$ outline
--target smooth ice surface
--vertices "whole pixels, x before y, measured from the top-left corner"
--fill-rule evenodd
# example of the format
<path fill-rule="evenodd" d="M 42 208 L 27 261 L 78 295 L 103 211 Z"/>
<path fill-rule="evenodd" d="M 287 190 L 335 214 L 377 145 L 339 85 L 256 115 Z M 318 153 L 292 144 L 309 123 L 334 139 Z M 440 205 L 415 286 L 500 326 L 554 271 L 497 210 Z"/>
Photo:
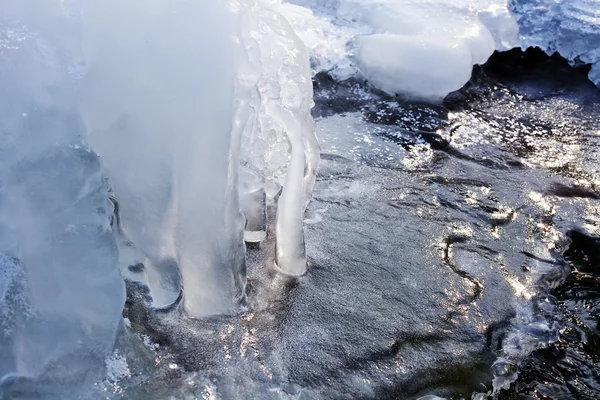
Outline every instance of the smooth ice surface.
<path fill-rule="evenodd" d="M 120 1 L 89 1 L 82 8 L 83 43 L 88 69 L 83 83 L 81 109 L 90 132 L 90 143 L 99 153 L 110 175 L 119 207 L 122 229 L 139 252 L 139 261 L 144 264 L 157 306 L 165 306 L 171 299 L 162 293 L 165 275 L 160 273 L 160 265 L 175 263 L 180 268 L 183 280 L 186 310 L 193 316 L 203 316 L 232 311 L 244 289 L 242 232 L 243 219 L 239 211 L 237 195 L 237 167 L 239 135 L 232 131 L 236 67 L 240 53 L 232 38 L 236 32 L 236 21 L 225 5 L 218 2 Z"/>
<path fill-rule="evenodd" d="M 440 101 L 447 94 L 462 87 L 470 78 L 473 65 L 484 63 L 495 50 L 506 50 L 518 44 L 518 28 L 513 17 L 509 13 L 504 0 L 451 1 L 443 0 L 427 0 L 423 1 L 405 0 L 398 1 L 384 0 L 367 1 L 361 0 L 347 0 L 323 2 L 310 0 L 293 0 L 292 3 L 312 9 L 315 15 L 300 12 L 296 6 L 284 5 L 285 14 L 311 49 L 317 70 L 332 70 L 334 76 L 340 78 L 352 76 L 352 70 L 361 75 L 377 88 L 389 93 L 435 102 Z M 315 32 L 322 38 L 315 41 Z"/>
<path fill-rule="evenodd" d="M 85 145 L 85 128 L 75 106 L 73 71 L 71 27 L 58 1 L 39 2 L 6 0 L 0 7 L 0 175 L 0 392 L 3 384 L 17 377 L 35 378 L 42 374 L 52 379 L 62 379 L 70 373 L 84 373 L 111 352 L 125 299 L 124 285 L 117 267 L 117 250 L 110 225 L 113 208 L 108 199 L 109 187 L 99 157 Z"/>

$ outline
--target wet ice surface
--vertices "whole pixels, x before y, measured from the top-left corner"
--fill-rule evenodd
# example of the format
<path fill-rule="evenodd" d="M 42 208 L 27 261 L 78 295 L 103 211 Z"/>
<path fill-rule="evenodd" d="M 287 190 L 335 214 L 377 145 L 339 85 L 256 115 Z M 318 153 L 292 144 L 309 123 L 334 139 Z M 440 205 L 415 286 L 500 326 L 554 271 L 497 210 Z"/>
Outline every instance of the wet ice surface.
<path fill-rule="evenodd" d="M 600 146 L 600 96 L 596 88 L 581 74 L 556 61 L 531 54 L 525 58 L 513 53 L 477 72 L 470 85 L 439 107 L 405 103 L 373 93 L 352 82 L 341 85 L 316 77 L 315 107 L 322 158 L 314 194 L 305 220 L 309 273 L 296 280 L 275 272 L 272 227 L 266 244 L 248 249 L 249 301 L 244 315 L 208 320 L 185 319 L 179 310 L 151 312 L 144 287 L 129 283 L 125 330 L 114 355 L 107 360 L 108 376 L 91 398 L 153 399 L 230 398 L 416 398 L 420 396 L 469 397 L 475 392 L 491 394 L 493 382 L 511 388 L 499 395 L 509 397 L 517 392 L 533 395 L 598 395 L 597 355 L 598 331 L 597 255 L 600 219 L 598 150 Z M 561 381 L 582 374 L 574 391 Z M 549 370 L 544 359 L 556 359 L 560 368 Z"/>

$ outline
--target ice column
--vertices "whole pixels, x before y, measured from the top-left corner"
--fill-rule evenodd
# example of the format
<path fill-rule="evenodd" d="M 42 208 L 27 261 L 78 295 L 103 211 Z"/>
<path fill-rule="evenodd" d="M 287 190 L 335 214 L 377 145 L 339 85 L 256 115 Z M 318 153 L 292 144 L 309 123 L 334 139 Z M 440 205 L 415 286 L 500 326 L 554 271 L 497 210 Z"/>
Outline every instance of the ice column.
<path fill-rule="evenodd" d="M 89 1 L 83 9 L 84 39 L 88 70 L 84 85 L 82 106 L 92 145 L 100 154 L 110 175 L 119 205 L 123 231 L 135 245 L 149 273 L 164 263 L 173 263 L 180 268 L 183 280 L 185 307 L 190 316 L 202 317 L 232 311 L 243 295 L 245 280 L 244 270 L 243 223 L 237 196 L 237 174 L 240 131 L 234 129 L 235 82 L 240 53 L 233 40 L 237 20 L 222 1 L 105 0 Z M 154 296 L 160 293 L 162 284 L 159 277 L 149 282 Z"/>

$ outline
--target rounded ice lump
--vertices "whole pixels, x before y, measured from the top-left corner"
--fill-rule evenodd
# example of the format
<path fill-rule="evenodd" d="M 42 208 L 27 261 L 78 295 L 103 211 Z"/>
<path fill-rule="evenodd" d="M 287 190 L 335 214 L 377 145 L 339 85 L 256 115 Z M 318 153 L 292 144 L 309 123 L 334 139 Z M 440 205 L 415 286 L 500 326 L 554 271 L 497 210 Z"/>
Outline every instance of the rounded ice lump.
<path fill-rule="evenodd" d="M 597 0 L 407 0 L 341 0 L 337 1 L 292 0 L 280 4 L 282 13 L 288 18 L 299 35 L 310 49 L 314 73 L 325 71 L 339 81 L 354 77 L 362 77 L 382 91 L 414 99 L 439 102 L 450 92 L 460 89 L 470 78 L 473 65 L 485 63 L 494 51 L 502 51 L 517 47 L 539 47 L 548 53 L 558 52 L 574 64 L 592 64 L 589 79 L 600 86 L 600 51 L 597 44 L 600 39 L 600 5 Z"/>

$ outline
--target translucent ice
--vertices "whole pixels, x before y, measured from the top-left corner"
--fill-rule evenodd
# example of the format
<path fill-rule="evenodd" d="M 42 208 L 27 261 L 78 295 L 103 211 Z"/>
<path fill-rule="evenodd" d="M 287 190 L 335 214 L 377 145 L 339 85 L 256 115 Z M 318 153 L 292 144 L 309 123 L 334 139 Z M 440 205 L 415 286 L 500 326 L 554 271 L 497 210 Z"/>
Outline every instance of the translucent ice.
<path fill-rule="evenodd" d="M 203 316 L 227 312 L 233 309 L 242 296 L 244 287 L 243 221 L 237 200 L 237 167 L 239 135 L 232 131 L 232 117 L 234 109 L 234 85 L 240 50 L 232 41 L 236 26 L 235 18 L 221 2 L 116 1 L 89 1 L 82 9 L 83 39 L 88 69 L 83 85 L 82 111 L 90 134 L 90 142 L 102 157 L 114 185 L 123 231 L 139 251 L 140 261 L 147 267 L 149 283 L 159 307 L 168 300 L 161 301 L 164 275 L 157 269 L 166 263 L 178 265 L 182 273 L 186 310 L 193 316 Z M 107 21 L 111 21 L 111 28 L 107 29 Z"/>
<path fill-rule="evenodd" d="M 117 251 L 110 225 L 113 210 L 108 198 L 109 187 L 98 156 L 86 146 L 85 129 L 75 105 L 72 59 L 66 54 L 73 54 L 70 26 L 59 1 L 34 2 L 5 0 L 0 7 L 0 141 L 0 319 L 0 394 L 5 383 L 15 377 L 34 378 L 43 375 L 55 380 L 76 372 L 84 373 L 111 353 L 125 298 L 124 285 L 116 265 Z"/>
<path fill-rule="evenodd" d="M 264 185 L 264 179 L 243 166 L 240 170 L 240 203 L 242 212 L 246 220 L 244 230 L 244 242 L 255 243 L 265 240 L 267 235 L 267 201 Z"/>
<path fill-rule="evenodd" d="M 244 296 L 244 210 L 247 231 L 264 235 L 266 200 L 278 197 L 277 228 L 277 263 L 285 273 L 299 275 L 306 270 L 302 220 L 315 177 L 318 152 L 311 115 L 312 85 L 307 50 L 283 17 L 263 1 L 236 3 L 156 0 L 65 1 L 53 0 L 42 2 L 12 0 L 1 4 L 0 55 L 1 122 L 0 151 L 0 249 L 3 275 L 0 298 L 7 313 L 1 345 L 0 377 L 4 380 L 16 375 L 35 376 L 66 358 L 75 368 L 60 371 L 83 371 L 83 363 L 110 355 L 124 300 L 123 284 L 117 266 L 123 266 L 123 273 L 149 284 L 156 307 L 169 306 L 183 285 L 185 310 L 196 318 L 233 311 Z M 240 163 L 255 177 L 238 182 Z"/>
<path fill-rule="evenodd" d="M 277 1 L 259 1 L 244 4 L 246 33 L 241 37 L 248 55 L 248 62 L 242 75 L 241 85 L 247 92 L 248 105 L 242 141 L 242 162 L 249 168 L 265 178 L 267 193 L 272 199 L 280 187 L 283 187 L 277 204 L 276 239 L 277 243 L 276 258 L 277 265 L 286 273 L 299 276 L 306 271 L 306 265 L 303 224 L 303 214 L 311 195 L 318 159 L 318 146 L 315 135 L 315 125 L 310 113 L 313 103 L 311 74 L 307 49 L 288 22 L 279 12 Z"/>

